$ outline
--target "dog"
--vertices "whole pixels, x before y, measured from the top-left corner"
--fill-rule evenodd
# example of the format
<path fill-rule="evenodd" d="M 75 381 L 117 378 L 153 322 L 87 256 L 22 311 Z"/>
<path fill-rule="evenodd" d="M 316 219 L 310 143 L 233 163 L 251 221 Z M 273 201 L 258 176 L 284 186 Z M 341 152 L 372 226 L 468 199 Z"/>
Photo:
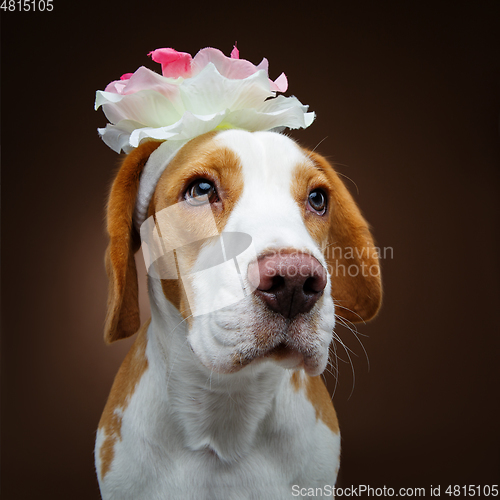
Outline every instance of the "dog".
<path fill-rule="evenodd" d="M 152 318 L 140 326 L 137 275 L 134 255 L 140 246 L 139 230 L 134 224 L 134 208 L 144 165 L 162 143 L 153 139 L 142 143 L 125 158 L 112 185 L 107 208 L 107 228 L 110 240 L 105 257 L 110 286 L 104 339 L 108 344 L 136 334 L 136 340 L 118 372 L 98 427 L 95 450 L 96 469 L 103 499 L 163 500 L 168 499 L 282 499 L 295 498 L 300 488 L 334 487 L 339 467 L 340 437 L 337 417 L 321 375 L 327 365 L 336 317 L 349 322 L 365 321 L 375 316 L 380 307 L 382 291 L 378 258 L 369 227 L 333 166 L 320 154 L 303 148 L 281 133 L 226 130 L 207 133 L 188 142 L 172 159 L 158 180 L 147 209 L 148 219 L 158 226 L 161 212 L 177 205 L 195 242 L 173 269 L 190 268 L 192 273 L 177 279 L 147 276 Z M 244 234 L 254 250 L 226 260 L 236 264 L 237 273 L 216 275 L 203 283 L 197 282 L 199 265 L 215 245 L 207 214 L 212 214 L 218 234 Z M 243 297 L 222 307 L 214 305 L 215 288 L 234 287 L 235 283 L 243 289 Z"/>

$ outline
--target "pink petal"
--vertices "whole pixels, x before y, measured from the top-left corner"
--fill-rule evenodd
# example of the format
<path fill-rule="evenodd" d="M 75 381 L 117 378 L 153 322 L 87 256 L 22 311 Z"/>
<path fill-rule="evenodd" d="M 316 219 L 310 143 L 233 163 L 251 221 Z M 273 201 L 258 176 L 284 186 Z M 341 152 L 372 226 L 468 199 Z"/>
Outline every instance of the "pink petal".
<path fill-rule="evenodd" d="M 122 94 L 123 90 L 126 85 L 123 81 L 119 80 L 117 80 L 109 83 L 105 88 L 105 92 L 109 92 L 118 94 Z"/>
<path fill-rule="evenodd" d="M 131 77 L 130 79 L 121 83 L 126 83 L 125 88 L 120 93 L 124 95 L 128 95 L 145 90 L 150 90 L 155 91 L 163 95 L 173 102 L 178 94 L 179 85 L 171 83 L 158 73 L 144 67 L 140 67 Z"/>
<path fill-rule="evenodd" d="M 288 83 L 286 75 L 283 72 L 273 83 L 271 80 L 271 89 L 274 90 L 281 92 L 285 92 L 286 91 L 288 87 Z"/>
<path fill-rule="evenodd" d="M 192 58 L 190 54 L 177 51 L 171 48 L 164 48 L 160 49 L 156 49 L 148 54 L 156 62 L 162 64 L 162 72 L 163 76 L 173 78 L 182 77 L 186 78 L 191 76 L 191 66 Z"/>
<path fill-rule="evenodd" d="M 235 44 L 231 53 L 231 58 L 234 59 L 239 59 L 239 50 L 237 48 L 236 41 Z"/>
<path fill-rule="evenodd" d="M 134 73 L 124 73 L 120 78 L 120 80 L 113 81 L 108 84 L 105 89 L 106 92 L 110 92 L 119 94 L 123 94 L 125 88 L 129 80 L 133 74 Z"/>
<path fill-rule="evenodd" d="M 220 50 L 213 48 L 204 48 L 197 53 L 193 59 L 193 77 L 197 74 L 210 63 L 213 63 L 221 75 L 227 78 L 234 79 L 243 79 L 254 74 L 254 73 L 260 69 L 248 61 L 243 59 L 230 58 L 224 55 Z M 234 48 L 232 53 L 234 53 Z"/>

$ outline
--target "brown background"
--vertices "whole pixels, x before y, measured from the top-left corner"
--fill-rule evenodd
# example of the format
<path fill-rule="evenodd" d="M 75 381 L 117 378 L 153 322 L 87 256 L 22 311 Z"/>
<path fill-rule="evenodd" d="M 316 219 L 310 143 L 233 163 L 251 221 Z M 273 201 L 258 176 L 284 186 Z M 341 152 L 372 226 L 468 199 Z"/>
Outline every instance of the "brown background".
<path fill-rule="evenodd" d="M 290 82 L 288 95 L 296 95 L 319 116 L 310 129 L 292 134 L 302 143 L 329 156 L 352 181 L 346 181 L 370 223 L 379 246 L 393 248 L 393 258 L 383 260 L 385 295 L 384 308 L 376 320 L 358 328 L 370 362 L 350 331 L 338 329 L 346 344 L 354 351 L 355 383 L 349 364 L 340 362 L 340 379 L 334 398 L 342 429 L 343 460 L 339 484 L 400 487 L 499 484 L 499 263 L 499 42 L 499 2 L 413 2 L 315 3 L 203 3 L 204 7 L 188 2 L 74 2 L 54 0 L 54 11 L 37 14 L 1 12 L 2 53 L 2 499 L 98 499 L 92 452 L 95 430 L 113 378 L 130 342 L 104 347 L 102 335 L 107 289 L 102 260 L 106 242 L 102 224 L 105 195 L 119 157 L 97 137 L 96 128 L 106 123 L 102 112 L 93 112 L 94 91 L 143 64 L 159 70 L 145 55 L 154 48 L 169 46 L 194 54 L 202 46 L 215 46 L 229 54 L 236 39 L 242 57 L 256 63 L 267 56 L 273 79 L 285 70 Z"/>

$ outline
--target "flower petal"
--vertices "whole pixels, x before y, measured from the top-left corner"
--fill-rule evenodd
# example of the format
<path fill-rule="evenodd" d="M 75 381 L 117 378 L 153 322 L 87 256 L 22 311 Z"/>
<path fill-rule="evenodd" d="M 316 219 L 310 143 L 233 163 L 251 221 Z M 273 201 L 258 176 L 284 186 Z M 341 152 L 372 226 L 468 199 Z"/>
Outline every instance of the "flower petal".
<path fill-rule="evenodd" d="M 105 129 L 99 129 L 102 138 L 112 149 L 119 152 L 122 148 L 126 153 L 138 146 L 142 141 L 148 138 L 160 140 L 188 140 L 213 130 L 217 129 L 238 128 L 251 131 L 282 129 L 286 127 L 293 129 L 307 127 L 315 120 L 315 114 L 307 111 L 307 107 L 294 97 L 281 96 L 267 101 L 259 108 L 248 108 L 232 111 L 228 109 L 208 115 L 197 115 L 186 111 L 180 120 L 173 124 L 168 126 L 157 127 L 143 126 L 139 123 L 128 120 L 121 121 L 115 125 L 108 124 Z"/>
<path fill-rule="evenodd" d="M 126 86 L 122 93 L 126 95 L 132 94 L 144 90 L 153 90 L 158 92 L 168 98 L 174 101 L 179 98 L 179 86 L 184 80 L 181 78 L 174 79 L 165 77 L 145 67 L 140 67 L 130 78 L 126 83 Z"/>
<path fill-rule="evenodd" d="M 286 76 L 283 72 L 274 82 L 271 82 L 271 88 L 272 90 L 284 93 L 287 90 L 288 86 L 288 81 Z"/>
<path fill-rule="evenodd" d="M 117 125 L 107 124 L 105 128 L 99 128 L 98 131 L 104 143 L 114 151 L 119 153 L 123 150 L 126 154 L 135 148 L 129 144 L 130 135 L 137 127 L 141 127 L 142 125 L 135 122 L 124 120 Z"/>
<path fill-rule="evenodd" d="M 145 127 L 134 130 L 130 136 L 129 142 L 132 147 L 137 147 L 144 138 L 151 138 L 159 140 L 182 140 L 191 139 L 215 129 L 224 119 L 227 114 L 227 110 L 221 112 L 205 116 L 199 115 L 195 115 L 187 111 L 178 122 L 169 126 L 155 128 L 151 127 Z"/>
<path fill-rule="evenodd" d="M 121 94 L 123 90 L 126 85 L 126 82 L 121 80 L 111 81 L 105 88 L 105 92 L 109 92 L 119 94 Z"/>
<path fill-rule="evenodd" d="M 281 127 L 287 127 L 293 129 L 308 127 L 314 120 L 316 114 L 307 112 L 308 107 L 303 105 L 299 100 L 294 97 L 289 97 L 279 96 L 266 102 L 258 108 L 250 108 L 233 111 L 227 115 L 226 120 L 232 127 L 252 131 L 265 130 L 269 130 Z"/>
<path fill-rule="evenodd" d="M 192 67 L 194 76 L 203 70 L 209 63 L 213 63 L 221 75 L 231 79 L 243 79 L 264 68 L 258 68 L 247 60 L 227 57 L 219 50 L 214 48 L 205 48 L 198 52 L 193 59 Z"/>
<path fill-rule="evenodd" d="M 163 95 L 158 92 L 151 90 L 142 90 L 133 94 L 119 96 L 115 94 L 102 92 L 96 102 L 103 106 L 103 110 L 107 118 L 113 125 L 123 120 L 132 120 L 144 125 L 158 127 L 172 124 L 178 121 L 182 115 L 183 109 L 179 109 L 173 102 Z M 116 100 L 117 96 L 120 100 Z"/>
<path fill-rule="evenodd" d="M 96 91 L 95 107 L 95 111 L 104 104 L 110 103 L 119 102 L 122 98 L 121 94 L 115 92 L 101 91 Z"/>
<path fill-rule="evenodd" d="M 144 67 L 140 67 L 135 73 L 128 73 L 123 75 L 119 80 L 111 82 L 104 91 L 125 95 L 144 90 L 154 89 L 163 94 L 167 97 L 172 98 L 178 94 L 177 88 L 182 82 L 184 78 L 168 78 L 163 76 Z"/>
<path fill-rule="evenodd" d="M 208 63 L 206 67 L 196 76 L 185 81 L 179 88 L 186 111 L 187 110 L 198 115 L 203 115 L 215 113 L 225 109 L 241 109 L 247 107 L 259 106 L 267 99 L 275 95 L 270 89 L 269 81 L 265 72 L 261 71 L 254 73 L 244 80 L 227 78 L 221 75 L 213 63 Z"/>
<path fill-rule="evenodd" d="M 148 54 L 156 62 L 162 64 L 162 72 L 163 76 L 176 78 L 179 77 L 187 78 L 191 76 L 191 68 L 192 58 L 190 54 L 177 51 L 171 48 L 164 48 L 160 49 L 156 49 Z"/>

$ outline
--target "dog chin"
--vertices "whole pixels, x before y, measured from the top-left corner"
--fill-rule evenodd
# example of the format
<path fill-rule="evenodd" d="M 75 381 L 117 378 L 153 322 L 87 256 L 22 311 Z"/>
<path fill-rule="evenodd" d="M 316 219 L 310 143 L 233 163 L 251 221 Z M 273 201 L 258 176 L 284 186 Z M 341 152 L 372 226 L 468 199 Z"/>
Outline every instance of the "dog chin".
<path fill-rule="evenodd" d="M 190 332 L 189 343 L 193 352 L 204 367 L 212 373 L 227 374 L 265 369 L 265 365 L 270 364 L 286 369 L 296 370 L 303 369 L 308 375 L 315 376 L 321 374 L 326 367 L 328 359 L 328 348 L 331 338 L 326 335 L 322 338 L 318 337 L 318 322 L 315 314 L 307 314 L 289 321 L 277 315 L 266 315 L 265 321 L 260 318 L 247 324 L 243 320 L 239 328 L 223 328 L 206 318 Z M 204 331 L 205 335 L 195 335 L 197 331 Z M 274 331 L 270 336 L 268 331 Z"/>
<path fill-rule="evenodd" d="M 261 367 L 265 370 L 265 366 L 271 364 L 287 370 L 298 370 L 303 369 L 308 375 L 313 376 L 319 375 L 325 370 L 327 363 L 327 354 L 305 355 L 298 351 L 288 348 L 284 348 L 278 347 L 278 350 L 274 349 L 265 354 L 254 356 L 256 357 L 241 356 L 238 352 L 232 356 L 232 360 L 225 363 L 214 364 L 201 361 L 204 366 L 213 373 L 224 374 L 233 374 L 239 372 L 248 372 L 251 370 L 255 370 L 259 371 Z"/>
<path fill-rule="evenodd" d="M 301 353 L 294 351 L 290 351 L 285 357 L 281 353 L 279 357 L 277 357 L 273 353 L 257 358 L 250 363 L 249 366 L 255 366 L 262 363 L 271 363 L 280 367 L 283 369 L 296 371 L 303 369 L 308 375 L 313 376 L 319 375 L 323 372 L 327 365 L 326 356 L 305 356 Z"/>
<path fill-rule="evenodd" d="M 265 370 L 265 366 L 271 364 L 287 370 L 298 370 L 303 369 L 308 375 L 313 376 L 319 375 L 325 370 L 327 363 L 327 354 L 307 355 L 289 348 L 283 349 L 279 346 L 279 355 L 277 350 L 273 349 L 265 354 L 253 357 L 243 356 L 236 352 L 226 362 L 222 361 L 215 363 L 210 362 L 209 360 L 197 354 L 196 350 L 191 347 L 194 353 L 205 368 L 211 373 L 226 375 L 242 372 L 248 372 L 255 369 L 258 371 L 261 367 Z"/>
<path fill-rule="evenodd" d="M 311 354 L 305 353 L 283 344 L 282 343 L 265 354 L 257 357 L 248 364 L 254 365 L 263 362 L 271 362 L 279 366 L 284 369 L 293 370 L 298 370 L 303 369 L 308 375 L 315 376 L 321 374 L 327 366 L 327 352 L 322 352 L 321 349 Z"/>

